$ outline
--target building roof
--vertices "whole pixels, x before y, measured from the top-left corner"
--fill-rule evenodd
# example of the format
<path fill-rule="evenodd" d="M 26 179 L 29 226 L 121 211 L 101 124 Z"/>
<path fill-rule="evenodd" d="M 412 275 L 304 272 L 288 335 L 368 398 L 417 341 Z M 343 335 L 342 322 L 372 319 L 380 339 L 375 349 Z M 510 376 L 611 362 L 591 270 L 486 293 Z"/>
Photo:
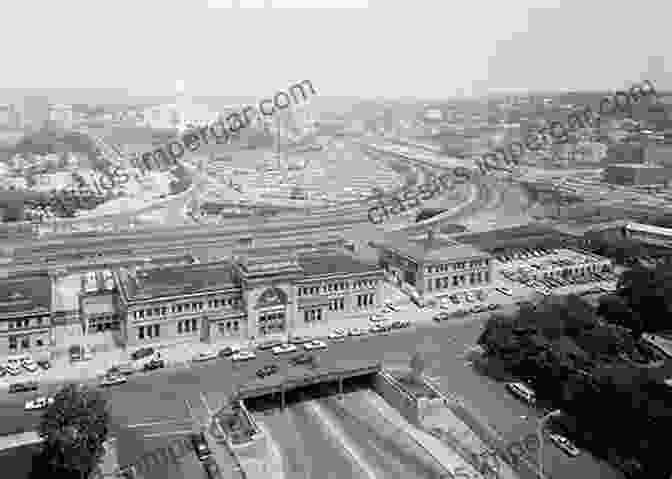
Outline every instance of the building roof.
<path fill-rule="evenodd" d="M 5 315 L 10 315 L 37 310 L 49 311 L 51 308 L 51 281 L 47 274 L 27 277 L 4 279 L 0 284 L 0 314 Z"/>
<path fill-rule="evenodd" d="M 612 164 L 607 166 L 608 169 L 621 168 L 646 169 L 662 169 L 666 168 L 662 165 L 640 164 L 642 163 L 618 163 L 616 164 Z"/>
<path fill-rule="evenodd" d="M 489 250 L 504 246 L 508 244 L 516 244 L 523 243 L 528 240 L 546 238 L 562 238 L 568 235 L 548 226 L 537 224 L 528 224 L 506 228 L 491 230 L 482 232 L 454 235 L 450 237 L 456 241 L 469 244 L 484 250 Z"/>
<path fill-rule="evenodd" d="M 437 261 L 456 260 L 490 256 L 485 252 L 480 250 L 471 245 L 460 243 L 451 239 L 436 237 L 432 239 L 425 238 L 418 240 L 409 239 L 408 237 L 396 236 L 377 243 L 377 245 L 387 249 L 390 249 L 400 254 L 410 258 L 417 262 L 422 261 Z"/>
<path fill-rule="evenodd" d="M 658 235 L 668 237 L 672 237 L 672 229 L 666 228 L 645 224 L 631 222 L 626 225 L 626 229 L 632 231 L 646 233 L 654 235 Z"/>
<path fill-rule="evenodd" d="M 127 270 L 121 270 L 119 278 L 122 294 L 130 301 L 148 299 L 161 296 L 171 296 L 196 293 L 201 291 L 234 288 L 237 284 L 234 279 L 234 268 L 232 263 L 228 261 L 221 262 L 163 267 L 148 270 L 138 271 L 134 274 Z"/>
<path fill-rule="evenodd" d="M 339 274 L 357 274 L 369 272 L 375 272 L 382 269 L 376 264 L 367 262 L 361 259 L 343 252 L 332 250 L 317 250 L 300 254 L 298 256 L 300 266 L 306 277 Z"/>

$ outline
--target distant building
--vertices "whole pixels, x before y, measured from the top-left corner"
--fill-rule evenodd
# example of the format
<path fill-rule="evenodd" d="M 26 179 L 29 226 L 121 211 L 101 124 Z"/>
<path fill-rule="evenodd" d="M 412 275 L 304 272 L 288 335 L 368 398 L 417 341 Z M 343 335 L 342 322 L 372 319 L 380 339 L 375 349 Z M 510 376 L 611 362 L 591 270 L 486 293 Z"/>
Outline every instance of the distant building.
<path fill-rule="evenodd" d="M 50 120 L 59 125 L 63 126 L 67 128 L 72 126 L 74 118 L 72 106 L 70 105 L 57 104 L 50 107 L 49 116 Z"/>
<path fill-rule="evenodd" d="M 607 166 L 605 173 L 605 181 L 612 184 L 623 185 L 643 186 L 648 185 L 659 185 L 664 184 L 672 179 L 672 170 L 658 165 L 630 164 L 614 164 Z"/>
<path fill-rule="evenodd" d="M 13 104 L 2 104 L 0 107 L 0 126 L 8 128 L 19 128 L 19 114 Z"/>
<path fill-rule="evenodd" d="M 21 113 L 21 127 L 38 130 L 46 126 L 50 118 L 50 110 L 48 98 L 44 96 L 26 96 L 23 101 Z"/>

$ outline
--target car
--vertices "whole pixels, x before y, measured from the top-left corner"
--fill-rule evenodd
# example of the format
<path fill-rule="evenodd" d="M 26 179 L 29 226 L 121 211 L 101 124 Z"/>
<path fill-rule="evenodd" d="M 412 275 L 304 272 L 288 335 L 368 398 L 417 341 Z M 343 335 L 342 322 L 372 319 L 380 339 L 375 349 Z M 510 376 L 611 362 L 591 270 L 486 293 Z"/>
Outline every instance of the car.
<path fill-rule="evenodd" d="M 376 314 L 373 315 L 369 317 L 369 321 L 376 323 L 381 322 L 386 320 L 386 318 L 384 316 Z"/>
<path fill-rule="evenodd" d="M 268 350 L 273 349 L 273 348 L 282 344 L 282 341 L 278 340 L 268 340 L 257 344 L 256 348 L 260 350 Z"/>
<path fill-rule="evenodd" d="M 395 305 L 390 302 L 387 302 L 385 303 L 388 308 L 395 312 L 397 312 L 400 310 Z"/>
<path fill-rule="evenodd" d="M 400 321 L 396 321 L 393 324 L 393 327 L 395 323 L 399 326 L 394 326 L 401 329 L 410 327 L 411 325 L 411 321 L 409 320 L 402 320 Z"/>
<path fill-rule="evenodd" d="M 192 360 L 192 361 L 197 362 L 202 362 L 217 359 L 218 356 L 216 352 L 212 351 L 204 351 L 206 352 L 201 352 L 196 355 Z"/>
<path fill-rule="evenodd" d="M 452 316 L 458 317 L 462 317 L 467 315 L 470 313 L 466 310 L 462 309 L 458 309 L 452 313 Z"/>
<path fill-rule="evenodd" d="M 134 351 L 131 355 L 132 360 L 137 360 L 142 359 L 155 354 L 155 349 L 152 347 L 144 347 Z"/>
<path fill-rule="evenodd" d="M 340 330 L 337 329 L 328 334 L 328 339 L 329 339 L 333 341 L 343 341 L 347 336 L 347 332 Z"/>
<path fill-rule="evenodd" d="M 580 450 L 567 438 L 559 434 L 554 433 L 550 433 L 549 438 L 552 442 L 567 454 L 572 457 L 576 457 L 580 454 Z"/>
<path fill-rule="evenodd" d="M 476 306 L 472 309 L 472 313 L 477 314 L 483 313 L 483 312 L 487 311 L 487 307 L 483 305 L 480 305 Z"/>
<path fill-rule="evenodd" d="M 307 350 L 326 349 L 327 349 L 327 344 L 322 341 L 318 340 L 313 340 L 309 342 L 304 344 L 304 348 Z"/>
<path fill-rule="evenodd" d="M 476 296 L 479 301 L 483 301 L 485 300 L 487 296 L 484 290 L 479 290 L 476 292 Z"/>
<path fill-rule="evenodd" d="M 487 308 L 491 311 L 494 311 L 500 308 L 501 306 L 501 305 L 497 303 L 492 303 L 494 304 L 489 304 Z"/>
<path fill-rule="evenodd" d="M 474 297 L 471 293 L 467 292 L 466 292 L 464 296 L 465 296 L 465 300 L 470 303 L 475 301 L 475 299 Z"/>
<path fill-rule="evenodd" d="M 54 397 L 38 397 L 34 399 L 27 401 L 24 406 L 24 410 L 34 410 L 43 409 L 54 403 Z"/>
<path fill-rule="evenodd" d="M 240 348 L 236 346 L 227 346 L 218 352 L 219 357 L 226 358 L 231 356 L 236 353 L 240 351 Z"/>
<path fill-rule="evenodd" d="M 369 329 L 370 332 L 375 334 L 378 333 L 382 333 L 387 332 L 387 328 L 384 326 L 380 324 L 376 324 L 372 326 Z"/>
<path fill-rule="evenodd" d="M 497 288 L 497 291 L 507 296 L 511 296 L 513 295 L 513 291 L 512 290 L 508 288 L 500 287 L 501 288 Z"/>
<path fill-rule="evenodd" d="M 11 375 L 15 376 L 20 374 L 21 370 L 18 363 L 9 362 L 7 365 L 7 372 Z"/>
<path fill-rule="evenodd" d="M 29 372 L 33 372 L 37 371 L 38 367 L 37 363 L 31 358 L 24 358 L 22 361 L 22 366 Z"/>
<path fill-rule="evenodd" d="M 536 397 L 534 391 L 525 384 L 520 382 L 510 382 L 506 383 L 506 387 L 512 394 L 530 404 L 534 404 Z"/>
<path fill-rule="evenodd" d="M 4 366 L 0 366 L 0 377 L 4 377 L 7 373 L 7 371 L 5 367 Z"/>
<path fill-rule="evenodd" d="M 100 387 L 106 387 L 123 384 L 127 382 L 127 378 L 121 374 L 115 373 L 109 374 L 108 372 L 103 378 L 100 383 Z"/>
<path fill-rule="evenodd" d="M 211 456 L 212 454 L 203 433 L 197 434 L 191 434 L 190 439 L 192 443 L 194 451 L 195 451 L 198 458 L 202 461 Z"/>
<path fill-rule="evenodd" d="M 165 368 L 166 366 L 165 361 L 161 359 L 153 359 L 143 365 L 143 370 L 148 371 Z"/>
<path fill-rule="evenodd" d="M 124 376 L 128 376 L 134 374 L 138 369 L 137 365 L 131 362 L 125 362 L 117 364 L 109 369 L 108 370 L 108 374 L 119 374 Z"/>
<path fill-rule="evenodd" d="M 38 383 L 34 381 L 28 381 L 30 382 L 19 383 L 15 383 L 11 384 L 9 388 L 9 392 L 12 393 L 24 392 L 33 391 L 38 389 Z"/>
<path fill-rule="evenodd" d="M 456 305 L 459 305 L 460 303 L 459 299 L 456 295 L 452 295 L 448 297 L 452 303 Z"/>
<path fill-rule="evenodd" d="M 244 361 L 254 359 L 256 358 L 256 354 L 252 351 L 238 351 L 232 355 L 232 360 L 235 361 Z"/>
<path fill-rule="evenodd" d="M 307 364 L 313 362 L 314 358 L 313 354 L 303 353 L 298 355 L 291 358 L 290 362 L 295 365 Z"/>
<path fill-rule="evenodd" d="M 308 342 L 312 340 L 312 338 L 311 337 L 303 336 L 294 336 L 290 338 L 289 343 L 292 345 L 300 345 Z"/>
<path fill-rule="evenodd" d="M 440 322 L 446 320 L 450 318 L 450 314 L 449 314 L 445 312 L 441 312 L 433 317 L 433 320 L 437 322 Z"/>
<path fill-rule="evenodd" d="M 45 359 L 43 359 L 36 362 L 41 367 L 46 370 L 51 368 L 51 364 L 49 360 Z"/>
<path fill-rule="evenodd" d="M 272 365 L 267 365 L 261 368 L 256 371 L 256 375 L 260 378 L 264 378 L 273 374 L 277 373 L 279 369 L 277 365 L 271 364 Z"/>
<path fill-rule="evenodd" d="M 276 355 L 288 353 L 295 352 L 297 351 L 297 347 L 293 344 L 282 344 L 272 348 L 272 353 Z"/>
<path fill-rule="evenodd" d="M 351 336 L 360 336 L 364 334 L 364 332 L 362 329 L 358 328 L 350 328 L 348 332 L 348 335 Z"/>
<path fill-rule="evenodd" d="M 202 464 L 207 474 L 207 479 L 221 479 L 226 476 L 222 474 L 222 473 L 215 459 L 211 456 L 205 458 L 202 462 Z"/>

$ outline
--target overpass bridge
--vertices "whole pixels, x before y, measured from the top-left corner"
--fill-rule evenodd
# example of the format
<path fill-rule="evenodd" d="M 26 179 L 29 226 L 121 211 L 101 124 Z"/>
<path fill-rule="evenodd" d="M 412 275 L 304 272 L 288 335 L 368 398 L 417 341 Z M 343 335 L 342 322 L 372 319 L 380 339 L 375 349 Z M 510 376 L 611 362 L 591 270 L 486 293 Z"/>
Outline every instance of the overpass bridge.
<path fill-rule="evenodd" d="M 281 408 L 284 409 L 289 395 L 293 395 L 295 400 L 297 392 L 300 396 L 305 395 L 343 394 L 344 387 L 352 387 L 372 385 L 374 377 L 383 369 L 380 361 L 353 368 L 324 368 L 317 366 L 303 375 L 281 376 L 276 376 L 274 380 L 260 380 L 256 383 L 249 383 L 245 386 L 237 390 L 233 397 L 234 401 L 245 401 L 246 407 L 253 409 L 265 409 L 268 403 L 274 403 L 279 399 Z"/>

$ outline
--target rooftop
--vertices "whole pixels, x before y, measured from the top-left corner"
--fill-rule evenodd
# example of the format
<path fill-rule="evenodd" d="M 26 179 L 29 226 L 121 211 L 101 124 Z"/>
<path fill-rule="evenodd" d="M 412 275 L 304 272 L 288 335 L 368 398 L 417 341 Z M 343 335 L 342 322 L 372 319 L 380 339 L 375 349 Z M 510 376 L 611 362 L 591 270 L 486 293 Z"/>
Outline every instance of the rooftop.
<path fill-rule="evenodd" d="M 49 311 L 51 307 L 51 279 L 46 275 L 40 275 L 31 277 L 17 278 L 13 278 L 5 280 L 0 284 L 0 314 L 12 314 L 31 311 L 38 309 Z"/>
<path fill-rule="evenodd" d="M 228 261 L 221 262 L 163 267 L 132 273 L 124 269 L 120 274 L 122 291 L 129 300 L 138 300 L 161 296 L 168 296 L 184 294 L 190 294 L 206 290 L 213 290 L 231 288 L 238 286 L 234 280 L 234 271 L 232 263 Z"/>
<path fill-rule="evenodd" d="M 305 253 L 299 255 L 299 264 L 306 276 L 315 276 L 335 274 L 354 274 L 379 271 L 380 267 L 376 264 L 367 262 L 346 253 L 333 250 L 317 250 Z"/>
<path fill-rule="evenodd" d="M 418 240 L 410 239 L 407 237 L 395 236 L 376 243 L 378 245 L 393 250 L 416 261 L 432 261 L 455 260 L 490 256 L 485 252 L 480 250 L 471 245 L 460 243 L 451 239 L 436 237 L 431 239 L 425 238 Z"/>

